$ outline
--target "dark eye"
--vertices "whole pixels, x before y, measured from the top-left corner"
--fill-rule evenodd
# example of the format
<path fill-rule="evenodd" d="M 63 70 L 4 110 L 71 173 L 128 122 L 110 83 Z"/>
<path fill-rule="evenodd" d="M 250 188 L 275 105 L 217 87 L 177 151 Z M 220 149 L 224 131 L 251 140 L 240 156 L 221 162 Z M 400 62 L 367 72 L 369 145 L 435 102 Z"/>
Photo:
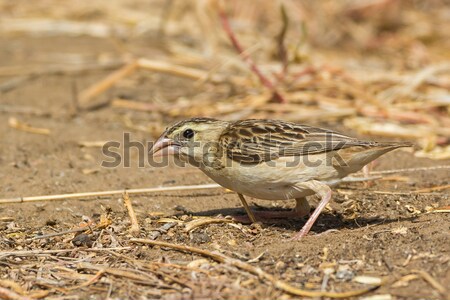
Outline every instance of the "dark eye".
<path fill-rule="evenodd" d="M 194 131 L 191 129 L 186 129 L 183 133 L 183 137 L 190 139 L 191 138 L 194 136 Z"/>

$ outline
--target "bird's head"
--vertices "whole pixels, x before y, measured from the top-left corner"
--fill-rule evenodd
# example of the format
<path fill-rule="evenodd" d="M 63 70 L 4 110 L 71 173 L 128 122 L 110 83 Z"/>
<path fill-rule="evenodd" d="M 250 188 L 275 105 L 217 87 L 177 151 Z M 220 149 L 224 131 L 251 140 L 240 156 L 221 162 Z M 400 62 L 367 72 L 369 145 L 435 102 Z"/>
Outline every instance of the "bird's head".
<path fill-rule="evenodd" d="M 207 118 L 192 118 L 177 123 L 167 128 L 164 132 L 153 145 L 149 152 L 152 157 L 166 156 L 173 155 L 177 158 L 183 161 L 187 161 L 192 164 L 200 163 L 204 161 L 206 155 L 219 151 L 218 146 L 218 140 L 224 129 L 228 126 L 228 122 Z"/>

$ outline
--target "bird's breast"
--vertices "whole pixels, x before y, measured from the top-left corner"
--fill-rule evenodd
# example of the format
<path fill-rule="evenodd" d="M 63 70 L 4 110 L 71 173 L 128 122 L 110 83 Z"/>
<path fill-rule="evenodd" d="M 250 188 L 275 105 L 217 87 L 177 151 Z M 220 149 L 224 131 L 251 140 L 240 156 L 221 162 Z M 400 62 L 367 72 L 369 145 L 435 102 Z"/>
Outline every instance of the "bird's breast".
<path fill-rule="evenodd" d="M 221 168 L 216 168 L 205 166 L 199 168 L 207 175 L 216 182 L 226 188 L 242 194 L 260 199 L 275 200 L 282 200 L 303 197 L 314 194 L 311 190 L 304 190 L 296 184 L 314 179 L 318 176 L 323 180 L 331 180 L 337 176 L 336 171 L 331 166 L 330 170 L 323 170 L 323 168 L 311 167 L 301 163 L 293 164 L 286 160 L 280 159 L 279 160 L 257 164 L 242 164 L 232 161 L 223 161 Z"/>

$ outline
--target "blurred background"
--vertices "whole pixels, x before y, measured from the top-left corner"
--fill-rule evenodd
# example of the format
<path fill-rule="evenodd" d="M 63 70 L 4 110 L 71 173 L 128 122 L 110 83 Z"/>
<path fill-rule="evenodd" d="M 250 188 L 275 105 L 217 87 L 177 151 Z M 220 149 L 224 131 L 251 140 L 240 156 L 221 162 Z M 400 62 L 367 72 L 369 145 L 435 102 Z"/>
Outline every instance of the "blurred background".
<path fill-rule="evenodd" d="M 249 118 L 271 118 L 328 127 L 368 139 L 413 141 L 417 145 L 413 155 L 438 160 L 450 158 L 449 138 L 450 134 L 450 8 L 447 1 L 364 0 L 330 1 L 216 1 L 145 0 L 17 1 L 0 0 L 0 109 L 2 122 L 9 125 L 2 128 L 2 160 L 18 165 L 52 165 L 56 168 L 69 161 L 69 169 L 80 169 L 87 174 L 96 174 L 101 156 L 99 148 L 107 140 L 122 140 L 124 131 L 132 132 L 135 139 L 144 142 L 154 140 L 171 122 L 190 117 L 202 116 L 234 120 Z M 65 186 L 66 190 L 74 190 L 71 183 Z M 44 162 L 46 155 L 52 158 Z"/>

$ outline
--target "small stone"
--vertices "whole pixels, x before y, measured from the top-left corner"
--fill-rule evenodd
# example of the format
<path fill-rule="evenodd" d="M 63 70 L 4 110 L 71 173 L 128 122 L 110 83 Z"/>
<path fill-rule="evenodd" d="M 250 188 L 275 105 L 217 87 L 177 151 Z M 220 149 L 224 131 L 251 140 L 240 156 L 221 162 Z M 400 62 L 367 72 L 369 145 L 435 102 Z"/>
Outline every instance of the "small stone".
<path fill-rule="evenodd" d="M 190 236 L 190 238 L 193 243 L 200 244 L 206 243 L 211 241 L 211 239 L 207 234 L 203 233 L 191 233 Z"/>
<path fill-rule="evenodd" d="M 275 268 L 277 271 L 284 270 L 286 267 L 286 263 L 285 263 L 282 261 L 278 261 L 275 266 Z"/>
<path fill-rule="evenodd" d="M 354 282 L 365 284 L 371 284 L 376 285 L 381 284 L 382 281 L 381 278 L 371 276 L 367 276 L 361 275 L 363 276 L 358 276 L 353 279 Z"/>
<path fill-rule="evenodd" d="M 346 265 L 342 265 L 344 266 L 339 266 L 339 267 L 335 275 L 336 279 L 343 281 L 349 281 L 353 279 L 355 275 L 353 271 Z"/>
<path fill-rule="evenodd" d="M 49 226 L 53 226 L 57 225 L 57 221 L 53 219 L 50 219 L 46 221 L 45 225 Z"/>
<path fill-rule="evenodd" d="M 236 240 L 234 239 L 232 239 L 228 241 L 227 244 L 231 246 L 236 246 L 237 244 Z"/>
<path fill-rule="evenodd" d="M 93 244 L 93 242 L 90 237 L 89 235 L 82 233 L 78 235 L 73 239 L 72 240 L 72 244 L 75 246 L 80 247 L 85 246 L 90 248 Z"/>

